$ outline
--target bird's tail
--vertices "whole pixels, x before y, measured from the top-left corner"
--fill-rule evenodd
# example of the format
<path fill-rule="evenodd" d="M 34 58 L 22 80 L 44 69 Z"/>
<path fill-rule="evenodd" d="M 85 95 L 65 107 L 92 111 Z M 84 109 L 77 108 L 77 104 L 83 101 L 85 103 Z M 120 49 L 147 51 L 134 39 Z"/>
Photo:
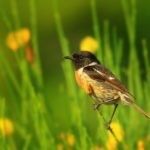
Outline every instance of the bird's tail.
<path fill-rule="evenodd" d="M 133 101 L 132 105 L 139 113 L 143 114 L 146 118 L 150 119 L 150 114 L 148 113 L 147 113 L 135 103 Z"/>

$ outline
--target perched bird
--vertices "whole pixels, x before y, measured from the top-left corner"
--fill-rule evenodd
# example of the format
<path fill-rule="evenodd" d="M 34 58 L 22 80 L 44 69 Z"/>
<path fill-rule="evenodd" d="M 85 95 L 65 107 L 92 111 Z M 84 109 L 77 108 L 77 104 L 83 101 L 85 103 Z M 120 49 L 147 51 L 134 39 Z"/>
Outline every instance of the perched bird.
<path fill-rule="evenodd" d="M 81 52 L 76 52 L 71 55 L 73 56 L 67 56 L 63 57 L 66 59 L 70 59 L 72 61 L 75 68 L 75 77 L 78 85 L 89 95 L 94 99 L 95 107 L 95 109 L 98 109 L 100 105 L 104 104 L 109 105 L 114 105 L 114 109 L 110 119 L 108 123 L 108 125 L 110 125 L 118 105 L 119 104 L 130 105 L 132 106 L 138 111 L 146 117 L 150 119 L 150 115 L 148 114 L 138 106 L 137 105 L 134 101 L 134 97 L 130 94 L 126 87 L 121 83 L 121 81 L 116 78 L 114 74 L 101 64 L 99 60 L 96 57 L 96 56 L 91 53 L 87 51 L 79 51 Z"/>

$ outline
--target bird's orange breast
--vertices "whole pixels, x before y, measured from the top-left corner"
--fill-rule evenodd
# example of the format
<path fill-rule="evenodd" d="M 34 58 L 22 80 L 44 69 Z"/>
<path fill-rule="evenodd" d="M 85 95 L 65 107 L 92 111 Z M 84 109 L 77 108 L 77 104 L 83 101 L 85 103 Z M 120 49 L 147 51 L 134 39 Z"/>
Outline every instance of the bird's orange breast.
<path fill-rule="evenodd" d="M 118 99 L 118 92 L 115 90 L 111 88 L 107 87 L 106 83 L 100 82 L 97 81 L 92 79 L 85 73 L 81 70 L 79 70 L 75 72 L 75 76 L 77 84 L 85 91 L 88 95 L 93 96 L 98 100 L 100 101 L 107 102 L 107 100 L 114 99 Z"/>
<path fill-rule="evenodd" d="M 77 84 L 88 94 L 90 95 L 92 92 L 92 88 L 88 81 L 88 77 L 89 78 L 86 74 L 85 76 L 85 73 L 84 73 L 80 70 L 76 71 L 75 72 L 75 76 Z"/>

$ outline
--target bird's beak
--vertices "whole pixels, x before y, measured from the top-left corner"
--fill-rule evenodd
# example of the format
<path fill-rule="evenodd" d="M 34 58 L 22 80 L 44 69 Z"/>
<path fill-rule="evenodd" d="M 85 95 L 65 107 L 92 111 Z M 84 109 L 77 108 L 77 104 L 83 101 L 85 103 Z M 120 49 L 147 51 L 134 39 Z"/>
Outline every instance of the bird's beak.
<path fill-rule="evenodd" d="M 74 59 L 70 56 L 65 56 L 64 59 L 68 59 L 72 60 Z"/>

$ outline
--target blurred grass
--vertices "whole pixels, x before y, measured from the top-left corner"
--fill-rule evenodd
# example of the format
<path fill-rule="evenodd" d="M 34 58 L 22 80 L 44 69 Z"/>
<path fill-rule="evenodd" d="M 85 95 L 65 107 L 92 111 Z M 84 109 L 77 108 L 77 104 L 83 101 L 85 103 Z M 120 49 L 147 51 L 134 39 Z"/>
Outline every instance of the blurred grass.
<path fill-rule="evenodd" d="M 60 144 L 65 149 L 80 149 L 85 150 L 94 148 L 97 145 L 106 148 L 106 144 L 108 141 L 108 135 L 105 129 L 103 120 L 99 115 L 99 113 L 92 110 L 92 101 L 81 91 L 77 87 L 74 80 L 73 68 L 70 63 L 62 61 L 61 65 L 64 75 L 60 74 L 55 76 L 64 76 L 64 82 L 59 84 L 55 90 L 51 85 L 56 83 L 51 75 L 50 80 L 51 82 L 47 84 L 43 77 L 39 46 L 38 41 L 38 32 L 37 9 L 35 0 L 28 1 L 30 12 L 30 16 L 31 42 L 30 44 L 34 50 L 36 59 L 33 64 L 27 62 L 24 51 L 25 47 L 21 48 L 16 52 L 11 52 L 9 48 L 6 47 L 3 38 L 1 41 L 0 61 L 1 59 L 0 67 L 1 71 L 0 75 L 2 80 L 0 96 L 0 118 L 9 118 L 12 122 L 15 129 L 13 134 L 8 136 L 0 135 L 0 144 L 3 149 L 46 149 L 59 149 Z M 124 41 L 117 34 L 117 29 L 110 30 L 110 24 L 108 20 L 104 21 L 102 28 L 98 22 L 98 16 L 96 6 L 96 0 L 91 0 L 90 2 L 93 27 L 93 35 L 99 43 L 99 48 L 97 55 L 101 61 L 117 75 L 121 79 L 126 82 L 129 89 L 136 97 L 136 102 L 143 108 L 148 111 L 150 107 L 149 97 L 150 81 L 150 65 L 146 40 L 141 40 L 143 45 L 142 54 L 144 58 L 145 77 L 141 75 L 140 61 L 137 55 L 136 36 L 136 24 L 137 14 L 136 1 L 132 0 L 129 2 L 122 0 L 122 8 L 124 13 L 126 28 L 128 35 L 129 50 L 127 55 L 123 56 L 126 53 Z M 139 140 L 143 140 L 145 144 L 145 149 L 150 149 L 149 142 L 150 131 L 149 120 L 147 120 L 132 109 L 120 106 L 114 120 L 118 121 L 123 128 L 125 136 L 122 142 L 119 143 L 119 149 L 135 149 Z M 64 31 L 58 6 L 58 1 L 53 0 L 53 13 L 58 37 L 61 48 L 62 56 L 70 55 L 71 51 L 71 45 Z M 20 20 L 18 5 L 16 0 L 10 0 L 11 9 L 11 13 L 13 17 L 12 23 L 1 10 L 1 15 L 6 26 L 9 32 L 12 31 L 17 30 L 22 27 Z M 71 133 L 75 139 L 73 145 L 69 145 L 67 138 L 61 139 L 59 137 L 62 132 L 64 134 Z M 103 107 L 102 110 L 106 118 L 108 119 L 112 110 L 110 106 L 107 107 Z M 123 60 L 127 62 L 127 66 L 122 65 Z"/>

